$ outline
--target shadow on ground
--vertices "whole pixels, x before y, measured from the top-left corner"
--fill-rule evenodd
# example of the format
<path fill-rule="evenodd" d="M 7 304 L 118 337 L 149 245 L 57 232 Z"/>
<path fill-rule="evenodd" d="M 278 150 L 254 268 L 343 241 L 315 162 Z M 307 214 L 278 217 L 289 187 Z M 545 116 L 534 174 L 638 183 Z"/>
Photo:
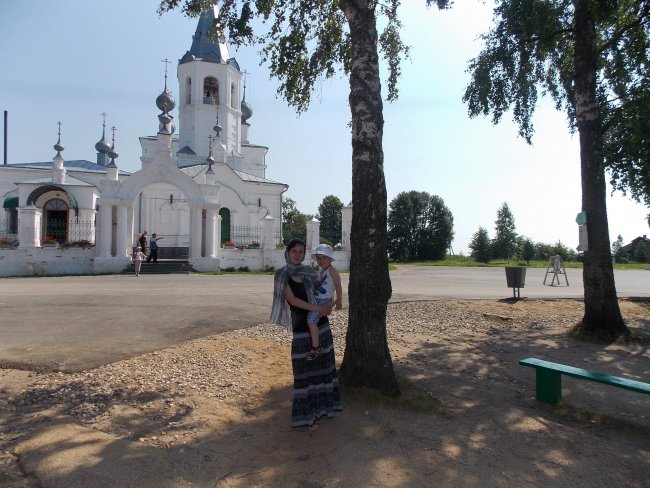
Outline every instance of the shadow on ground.
<path fill-rule="evenodd" d="M 478 487 L 646 486 L 650 466 L 650 400 L 644 395 L 571 379 L 564 380 L 563 405 L 551 408 L 534 400 L 534 370 L 518 366 L 518 359 L 534 356 L 583 367 L 597 364 L 608 373 L 649 377 L 648 349 L 638 346 L 602 346 L 578 342 L 565 336 L 566 329 L 551 329 L 532 320 L 525 329 L 511 325 L 509 318 L 488 317 L 483 328 L 432 336 L 425 340 L 407 339 L 395 361 L 398 372 L 445 403 L 450 415 L 440 416 L 344 400 L 344 412 L 332 420 L 323 420 L 317 432 L 297 433 L 289 428 L 290 396 L 288 364 L 274 386 L 249 392 L 250 396 L 225 405 L 199 396 L 176 399 L 169 408 L 147 412 L 147 405 L 165 401 L 166 396 L 156 391 L 139 392 L 124 390 L 103 398 L 100 392 L 88 390 L 102 407 L 89 413 L 90 418 L 111 410 L 114 420 L 108 433 L 78 423 L 69 416 L 56 414 L 57 406 L 58 391 L 25 391 L 11 402 L 19 408 L 7 421 L 12 431 L 24 433 L 16 449 L 25 470 L 36 475 L 43 488 L 72 486 L 160 488 L 211 487 L 406 487 L 425 486 Z M 289 353 L 286 345 L 272 347 L 277 358 Z M 81 386 L 63 382 L 58 388 L 79 390 Z M 157 441 L 163 438 L 176 440 L 167 444 Z"/>

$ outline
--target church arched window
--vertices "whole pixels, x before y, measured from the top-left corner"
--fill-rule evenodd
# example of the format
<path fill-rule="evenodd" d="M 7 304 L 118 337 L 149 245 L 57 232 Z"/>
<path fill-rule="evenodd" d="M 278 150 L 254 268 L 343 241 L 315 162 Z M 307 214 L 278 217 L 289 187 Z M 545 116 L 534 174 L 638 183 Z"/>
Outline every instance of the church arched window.
<path fill-rule="evenodd" d="M 230 210 L 224 207 L 219 210 L 219 215 L 221 218 L 221 241 L 222 247 L 226 242 L 230 242 L 231 237 L 230 226 L 231 219 Z"/>
<path fill-rule="evenodd" d="M 236 90 L 236 84 L 232 82 L 231 87 L 231 107 L 235 109 L 237 108 L 237 104 L 238 98 Z"/>
<path fill-rule="evenodd" d="M 69 207 L 68 206 L 63 200 L 59 199 L 52 199 L 48 201 L 47 201 L 44 207 L 45 210 L 66 211 L 67 211 Z"/>
<path fill-rule="evenodd" d="M 191 94 L 192 86 L 192 82 L 191 77 L 188 77 L 186 81 L 186 104 L 191 104 L 192 102 L 192 92 Z"/>
<path fill-rule="evenodd" d="M 205 104 L 219 105 L 220 103 L 219 84 L 217 79 L 213 77 L 205 77 L 203 85 L 203 95 Z"/>

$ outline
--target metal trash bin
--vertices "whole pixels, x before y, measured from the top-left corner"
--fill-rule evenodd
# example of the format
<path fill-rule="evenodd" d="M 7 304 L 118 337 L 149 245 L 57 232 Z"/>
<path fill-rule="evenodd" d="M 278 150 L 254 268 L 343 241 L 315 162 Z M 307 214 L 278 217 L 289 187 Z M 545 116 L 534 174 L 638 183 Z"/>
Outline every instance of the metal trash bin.
<path fill-rule="evenodd" d="M 507 284 L 508 288 L 513 288 L 513 298 L 520 298 L 520 291 L 519 289 L 525 286 L 526 267 L 507 267 L 505 268 Z"/>

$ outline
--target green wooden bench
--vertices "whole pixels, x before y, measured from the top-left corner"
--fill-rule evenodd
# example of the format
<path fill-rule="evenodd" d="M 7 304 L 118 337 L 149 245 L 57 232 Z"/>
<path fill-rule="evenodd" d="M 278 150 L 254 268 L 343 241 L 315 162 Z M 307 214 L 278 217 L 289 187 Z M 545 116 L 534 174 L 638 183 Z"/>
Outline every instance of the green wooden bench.
<path fill-rule="evenodd" d="M 552 404 L 557 404 L 561 398 L 561 376 L 565 375 L 581 379 L 584 379 L 630 390 L 646 394 L 650 394 L 650 384 L 617 376 L 610 375 L 552 362 L 534 358 L 527 358 L 519 361 L 520 365 L 532 367 L 536 369 L 536 398 L 541 401 Z"/>

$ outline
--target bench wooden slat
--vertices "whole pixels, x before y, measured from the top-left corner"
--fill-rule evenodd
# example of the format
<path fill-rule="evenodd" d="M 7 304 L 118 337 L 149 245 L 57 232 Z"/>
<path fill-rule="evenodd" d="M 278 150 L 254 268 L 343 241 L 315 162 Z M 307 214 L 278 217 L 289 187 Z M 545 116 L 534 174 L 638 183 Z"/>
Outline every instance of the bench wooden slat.
<path fill-rule="evenodd" d="M 561 376 L 564 375 L 610 385 L 646 394 L 650 394 L 650 384 L 639 381 L 597 372 L 575 367 L 534 358 L 527 358 L 519 361 L 519 365 L 529 366 L 536 369 L 536 395 L 538 399 L 550 403 L 558 403 L 561 397 Z"/>

